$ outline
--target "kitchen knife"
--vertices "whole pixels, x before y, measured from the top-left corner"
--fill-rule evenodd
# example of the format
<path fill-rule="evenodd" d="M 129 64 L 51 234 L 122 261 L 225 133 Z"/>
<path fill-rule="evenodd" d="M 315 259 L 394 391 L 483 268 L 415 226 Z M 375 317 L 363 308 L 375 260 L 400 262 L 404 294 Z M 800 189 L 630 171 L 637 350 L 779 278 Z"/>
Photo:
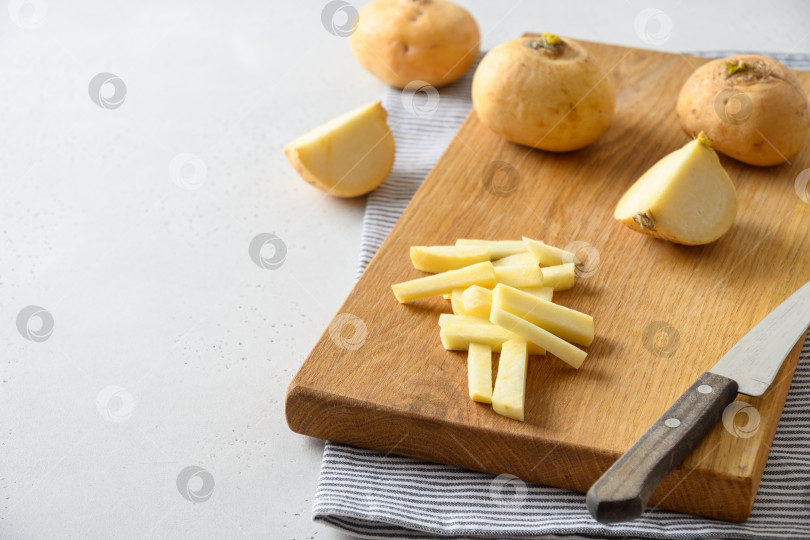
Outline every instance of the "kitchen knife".
<path fill-rule="evenodd" d="M 586 498 L 588 510 L 595 519 L 605 524 L 633 520 L 641 515 L 648 500 L 662 479 L 685 459 L 720 419 L 725 408 L 734 401 L 738 393 L 754 397 L 761 396 L 773 381 L 787 355 L 810 326 L 810 281 L 795 292 L 765 317 L 741 339 L 708 371 L 702 374 L 682 395 L 591 487 Z"/>

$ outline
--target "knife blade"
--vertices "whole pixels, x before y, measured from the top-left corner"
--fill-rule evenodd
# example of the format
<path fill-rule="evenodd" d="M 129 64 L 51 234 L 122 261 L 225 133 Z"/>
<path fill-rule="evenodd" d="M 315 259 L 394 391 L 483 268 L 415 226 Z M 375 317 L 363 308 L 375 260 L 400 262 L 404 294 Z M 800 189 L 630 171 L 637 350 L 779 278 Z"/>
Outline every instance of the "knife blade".
<path fill-rule="evenodd" d="M 762 395 L 771 384 L 789 352 L 810 326 L 810 281 L 796 291 L 766 316 L 742 338 L 708 371 L 703 373 L 660 418 L 593 484 L 586 496 L 586 504 L 591 515 L 600 523 L 613 523 L 633 520 L 641 515 L 648 500 L 663 478 L 683 461 L 687 456 L 705 437 L 720 419 L 726 407 L 735 400 L 738 393 L 756 397 Z"/>

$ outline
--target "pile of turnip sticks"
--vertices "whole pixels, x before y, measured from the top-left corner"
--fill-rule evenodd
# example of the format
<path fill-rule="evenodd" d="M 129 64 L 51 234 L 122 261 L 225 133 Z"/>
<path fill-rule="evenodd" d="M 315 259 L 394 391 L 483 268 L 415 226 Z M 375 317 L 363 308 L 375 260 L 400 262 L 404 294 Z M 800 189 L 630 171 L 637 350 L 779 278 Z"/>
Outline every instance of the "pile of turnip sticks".
<path fill-rule="evenodd" d="M 492 404 L 494 412 L 523 422 L 528 355 L 543 355 L 546 351 L 579 369 L 587 354 L 575 345 L 589 346 L 594 338 L 594 322 L 591 316 L 552 302 L 553 292 L 573 288 L 576 278 L 576 266 L 580 262 L 573 253 L 525 237 L 521 240 L 498 241 L 459 239 L 454 246 L 412 246 L 410 256 L 415 269 L 435 274 L 393 285 L 392 289 L 398 301 L 404 303 L 431 296 L 442 295 L 450 300 L 453 314 L 440 314 L 439 321 L 441 342 L 446 350 L 468 351 L 468 377 L 469 395 L 475 401 Z M 492 352 L 501 353 L 493 390 L 492 377 Z"/>

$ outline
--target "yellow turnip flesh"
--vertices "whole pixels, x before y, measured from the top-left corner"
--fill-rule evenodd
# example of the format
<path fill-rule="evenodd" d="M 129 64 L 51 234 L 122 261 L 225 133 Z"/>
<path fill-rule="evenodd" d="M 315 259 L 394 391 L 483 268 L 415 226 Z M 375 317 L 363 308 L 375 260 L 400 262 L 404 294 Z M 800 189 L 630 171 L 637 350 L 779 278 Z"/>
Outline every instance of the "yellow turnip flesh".
<path fill-rule="evenodd" d="M 736 190 L 705 135 L 701 133 L 698 137 L 681 148 L 666 156 L 654 165 L 626 192 L 617 205 L 614 216 L 619 221 L 630 228 L 648 235 L 687 245 L 700 245 L 715 241 L 728 231 L 736 217 L 737 205 Z"/>

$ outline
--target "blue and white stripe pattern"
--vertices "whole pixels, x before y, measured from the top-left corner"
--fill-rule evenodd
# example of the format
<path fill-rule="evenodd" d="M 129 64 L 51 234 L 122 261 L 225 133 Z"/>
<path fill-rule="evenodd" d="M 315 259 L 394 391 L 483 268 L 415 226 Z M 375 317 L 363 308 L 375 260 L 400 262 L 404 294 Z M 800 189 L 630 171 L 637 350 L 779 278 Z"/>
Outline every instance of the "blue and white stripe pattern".
<path fill-rule="evenodd" d="M 635 537 L 684 540 L 710 537 L 749 539 L 810 539 L 810 340 L 806 340 L 750 518 L 743 524 L 722 522 L 664 510 L 652 510 L 636 521 L 607 527 L 596 522 L 588 515 L 583 494 L 536 484 L 523 485 L 522 481 L 509 479 L 393 455 L 327 442 L 313 509 L 313 519 L 365 538 L 503 538 L 572 535 L 591 537 Z M 439 100 L 423 91 L 411 97 L 390 88 L 383 101 L 397 145 L 396 163 L 385 183 L 368 197 L 362 240 L 360 271 L 365 268 L 420 184 L 440 156 L 471 108 L 470 93 L 471 72 L 462 80 L 441 91 Z M 810 55 L 774 55 L 794 69 L 810 69 Z M 733 52 L 706 52 L 707 56 L 724 57 Z"/>

